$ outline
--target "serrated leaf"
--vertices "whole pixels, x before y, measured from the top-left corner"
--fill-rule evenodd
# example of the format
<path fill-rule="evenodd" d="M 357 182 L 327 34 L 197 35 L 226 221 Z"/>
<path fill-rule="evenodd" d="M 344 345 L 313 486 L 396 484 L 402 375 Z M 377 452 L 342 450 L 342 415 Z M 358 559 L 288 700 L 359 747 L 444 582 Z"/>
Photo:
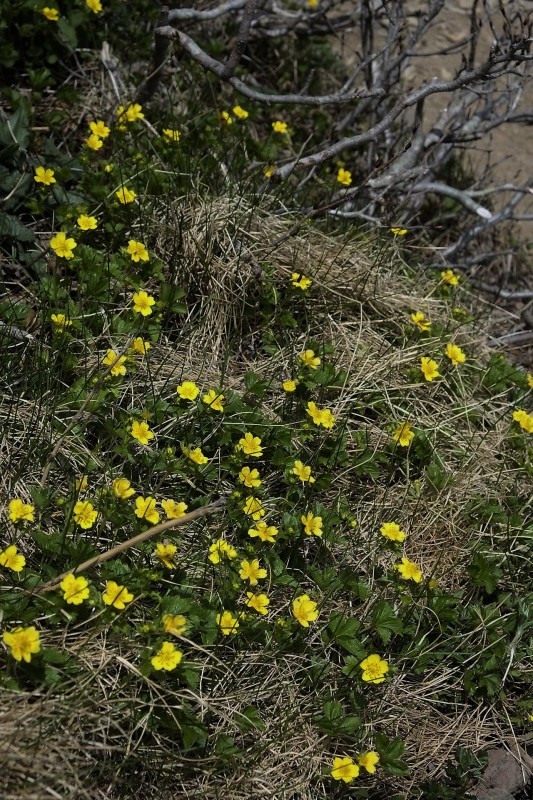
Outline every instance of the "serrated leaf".
<path fill-rule="evenodd" d="M 235 716 L 235 721 L 241 732 L 245 733 L 254 730 L 262 731 L 265 729 L 265 725 L 259 714 L 257 708 L 253 706 L 249 706 Z"/>
<path fill-rule="evenodd" d="M 0 237 L 4 237 L 14 239 L 18 241 L 32 241 L 36 238 L 34 232 L 29 228 L 24 225 L 14 216 L 0 211 Z"/>
<path fill-rule="evenodd" d="M 385 601 L 380 601 L 373 607 L 372 618 L 372 624 L 385 645 L 389 642 L 393 633 L 401 634 L 403 630 L 403 623 L 396 615 L 390 604 Z"/>

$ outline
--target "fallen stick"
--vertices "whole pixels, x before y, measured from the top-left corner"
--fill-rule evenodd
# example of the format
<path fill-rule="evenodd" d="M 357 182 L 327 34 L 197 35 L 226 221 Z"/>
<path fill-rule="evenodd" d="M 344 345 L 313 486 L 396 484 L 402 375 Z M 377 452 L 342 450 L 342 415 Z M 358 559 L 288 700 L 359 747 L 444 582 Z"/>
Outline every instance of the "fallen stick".
<path fill-rule="evenodd" d="M 100 564 L 131 548 L 144 541 L 153 537 L 162 532 L 188 523 L 205 516 L 221 511 L 225 506 L 226 501 L 222 498 L 209 505 L 199 508 L 176 519 L 172 519 L 158 524 L 122 543 L 102 553 L 87 560 L 81 564 L 67 571 L 50 581 L 35 588 L 34 592 L 38 594 L 56 589 L 67 575 L 72 574 L 77 575 L 93 566 Z"/>

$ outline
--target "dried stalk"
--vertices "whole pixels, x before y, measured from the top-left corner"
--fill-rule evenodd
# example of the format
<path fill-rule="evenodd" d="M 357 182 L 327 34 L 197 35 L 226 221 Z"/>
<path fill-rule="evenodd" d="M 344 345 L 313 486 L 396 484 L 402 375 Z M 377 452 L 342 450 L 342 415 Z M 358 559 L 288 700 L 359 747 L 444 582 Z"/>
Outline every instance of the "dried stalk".
<path fill-rule="evenodd" d="M 222 511 L 226 502 L 223 498 L 213 503 L 195 510 L 176 519 L 172 519 L 158 524 L 122 543 L 102 553 L 87 560 L 50 581 L 37 587 L 34 592 L 39 594 L 56 589 L 67 575 L 72 574 L 78 575 L 87 570 L 110 559 L 167 530 L 184 525 L 203 517 Z"/>

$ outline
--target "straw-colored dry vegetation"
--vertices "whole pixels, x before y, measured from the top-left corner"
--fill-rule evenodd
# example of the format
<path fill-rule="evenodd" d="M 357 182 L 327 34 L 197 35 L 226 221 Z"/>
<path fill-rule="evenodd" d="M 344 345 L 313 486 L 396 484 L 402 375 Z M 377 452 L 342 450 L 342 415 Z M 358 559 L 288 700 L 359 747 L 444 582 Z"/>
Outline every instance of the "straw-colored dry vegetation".
<path fill-rule="evenodd" d="M 172 118 L 156 103 L 122 132 L 104 106 L 94 104 L 83 124 L 105 118 L 112 130 L 98 151 L 70 136 L 67 156 L 30 132 L 31 114 L 19 121 L 13 95 L 9 129 L 27 140 L 10 167 L 24 172 L 21 202 L 11 210 L 36 236 L 3 239 L 6 274 L 0 309 L 1 618 L 0 795 L 7 800 L 157 798 L 310 800 L 341 797 L 461 799 L 476 782 L 487 747 L 527 740 L 533 716 L 531 677 L 531 405 L 532 376 L 486 349 L 486 321 L 464 281 L 417 266 L 415 247 L 389 232 L 378 235 L 289 212 L 283 198 L 267 193 L 262 175 L 244 191 L 242 179 L 215 165 L 224 150 L 237 168 L 246 160 L 245 135 L 222 128 L 209 108 L 194 122 Z M 169 498 L 199 515 L 131 546 L 129 540 L 174 514 L 163 511 Z M 272 541 L 251 534 L 262 522 L 242 509 L 251 495 L 261 500 Z M 77 604 L 59 579 L 71 570 L 82 581 Z M 339 781 L 333 759 L 347 757 L 360 773 Z M 56 185 L 33 185 L 38 165 L 55 169 Z M 255 558 L 266 571 L 255 586 L 240 572 Z M 62 230 L 77 243 L 66 257 L 52 237 Z M 127 250 L 129 240 L 146 245 L 148 259 L 133 261 Z M 262 484 L 247 488 L 241 468 L 258 469 Z M 136 191 L 135 201 L 123 205 L 114 194 L 124 185 Z M 134 310 L 143 291 L 156 302 L 146 315 Z M 379 654 L 382 672 L 371 677 L 361 664 Z M 193 400 L 176 393 L 185 380 L 201 390 Z M 133 425 L 143 421 L 154 435 L 145 444 Z M 440 374 L 429 380 L 420 367 L 434 359 Z M 81 231 L 79 215 L 95 216 L 97 228 Z M 467 360 L 453 364 L 448 344 L 459 346 Z M 260 596 L 264 613 L 247 605 L 248 591 Z M 179 142 L 160 135 L 163 128 L 182 129 Z M 248 453 L 241 443 L 247 432 L 260 439 Z M 323 522 L 306 533 L 303 515 Z M 402 541 L 389 537 L 393 521 L 405 535 Z M 207 460 L 196 464 L 189 455 L 198 446 Z M 139 337 L 150 345 L 146 352 L 131 349 Z M 109 583 L 124 587 L 116 605 Z M 33 631 L 33 648 L 16 636 Z M 302 596 L 311 601 L 306 613 L 297 612 Z M 142 497 L 156 502 L 137 515 Z M 215 170 L 207 172 L 206 141 Z M 430 325 L 414 324 L 419 311 Z M 406 422 L 414 436 L 399 435 Z"/>

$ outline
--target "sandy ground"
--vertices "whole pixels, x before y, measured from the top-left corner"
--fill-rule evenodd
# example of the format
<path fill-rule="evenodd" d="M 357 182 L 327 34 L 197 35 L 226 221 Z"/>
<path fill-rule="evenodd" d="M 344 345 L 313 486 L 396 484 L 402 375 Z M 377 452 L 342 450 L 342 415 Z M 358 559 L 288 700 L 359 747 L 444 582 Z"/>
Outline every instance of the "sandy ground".
<path fill-rule="evenodd" d="M 472 145 L 465 154 L 476 170 L 483 169 L 488 162 L 493 168 L 493 184 L 509 182 L 533 185 L 533 125 L 517 124 L 503 126 Z M 422 58 L 415 58 L 405 74 L 406 88 L 414 87 L 435 76 L 444 79 L 452 78 L 461 59 L 460 53 L 442 56 L 442 51 L 459 42 L 468 35 L 470 28 L 470 11 L 473 0 L 446 0 L 445 5 L 421 45 L 424 51 L 430 53 Z M 349 64 L 358 58 L 358 32 L 354 30 L 347 33 L 340 39 L 339 44 L 344 57 Z M 427 106 L 428 129 L 440 110 L 449 103 L 450 94 L 441 94 L 430 97 Z M 529 68 L 530 79 L 525 82 L 519 110 L 533 109 L 533 70 Z M 533 13 L 533 0 L 502 0 L 509 15 L 516 10 Z M 493 38 L 489 25 L 484 24 L 480 34 L 479 59 L 489 52 Z M 498 0 L 486 0 L 496 29 L 501 28 L 502 19 L 498 9 Z M 409 10 L 414 12 L 427 10 L 429 0 L 406 0 Z M 520 233 L 523 238 L 533 241 L 533 221 L 520 223 Z M 523 204 L 521 213 L 533 213 L 533 199 L 528 208 Z M 413 15 L 411 23 L 416 24 L 416 19 Z M 379 31 L 375 38 L 379 43 Z"/>

